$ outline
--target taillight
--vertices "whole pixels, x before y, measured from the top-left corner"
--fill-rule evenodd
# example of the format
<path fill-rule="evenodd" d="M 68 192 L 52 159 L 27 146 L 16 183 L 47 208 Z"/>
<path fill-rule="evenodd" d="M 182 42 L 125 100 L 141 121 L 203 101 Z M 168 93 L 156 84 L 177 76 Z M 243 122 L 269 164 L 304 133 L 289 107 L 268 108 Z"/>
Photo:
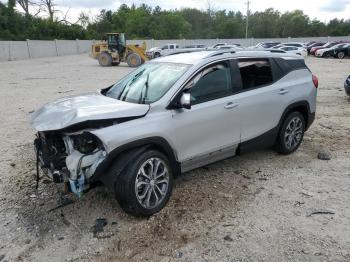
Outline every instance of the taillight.
<path fill-rule="evenodd" d="M 318 88 L 319 83 L 318 78 L 314 75 L 312 75 L 312 80 L 314 84 L 315 88 Z"/>

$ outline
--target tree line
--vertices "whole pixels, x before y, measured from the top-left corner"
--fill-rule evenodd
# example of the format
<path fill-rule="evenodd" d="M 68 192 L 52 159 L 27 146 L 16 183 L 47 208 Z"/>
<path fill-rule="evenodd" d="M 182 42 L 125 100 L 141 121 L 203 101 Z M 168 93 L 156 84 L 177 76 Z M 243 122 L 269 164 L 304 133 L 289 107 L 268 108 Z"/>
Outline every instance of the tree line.
<path fill-rule="evenodd" d="M 106 32 L 125 32 L 128 39 L 183 39 L 232 38 L 245 38 L 245 32 L 246 16 L 239 11 L 215 10 L 209 5 L 207 10 L 200 10 L 192 8 L 186 8 L 171 10 L 164 10 L 158 6 L 153 8 L 145 4 L 139 6 L 122 4 L 117 10 L 103 10 L 95 17 L 91 17 L 85 13 L 81 13 L 77 20 L 73 22 L 66 19 L 69 13 L 63 14 L 56 5 L 54 0 L 8 0 L 7 4 L 0 3 L 0 40 L 51 39 L 101 39 Z M 350 36 L 350 19 L 345 20 L 337 18 L 330 20 L 327 24 L 316 19 L 312 19 L 301 10 L 282 13 L 272 8 L 268 8 L 264 11 L 251 13 L 249 17 L 249 24 L 248 37 L 263 38 L 322 36 Z"/>

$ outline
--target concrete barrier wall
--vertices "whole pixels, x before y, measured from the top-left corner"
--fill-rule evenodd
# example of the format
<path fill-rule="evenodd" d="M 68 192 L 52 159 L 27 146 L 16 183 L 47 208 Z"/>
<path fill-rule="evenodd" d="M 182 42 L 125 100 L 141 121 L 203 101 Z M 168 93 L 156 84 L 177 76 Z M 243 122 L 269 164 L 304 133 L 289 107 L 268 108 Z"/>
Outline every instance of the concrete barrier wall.
<path fill-rule="evenodd" d="M 25 41 L 0 41 L 0 61 L 6 61 L 46 57 L 68 55 L 86 53 L 90 52 L 94 40 L 54 40 L 50 41 L 34 40 L 29 40 Z M 197 44 L 203 44 L 207 46 L 213 45 L 216 43 L 239 44 L 245 47 L 254 45 L 260 42 L 298 42 L 321 41 L 327 42 L 330 41 L 338 41 L 342 40 L 350 42 L 350 36 L 346 36 L 342 37 L 319 37 L 297 38 L 286 38 L 264 39 L 257 39 L 253 38 L 247 39 L 180 39 L 158 40 L 127 40 L 128 44 L 140 44 L 145 41 L 147 45 L 147 48 L 160 47 L 166 44 L 170 44 L 172 43 L 177 44 L 181 47 L 186 45 Z"/>
<path fill-rule="evenodd" d="M 94 43 L 94 40 L 76 40 L 77 42 L 78 49 L 78 53 L 86 53 L 90 52 L 92 44 Z"/>
<path fill-rule="evenodd" d="M 59 56 L 66 55 L 77 54 L 78 52 L 78 48 L 76 40 L 56 40 L 56 44 L 57 52 Z"/>
<path fill-rule="evenodd" d="M 29 56 L 28 47 L 28 43 L 25 41 L 11 41 L 9 45 L 10 50 L 9 55 L 12 61 L 13 60 L 21 60 L 30 58 Z"/>
<path fill-rule="evenodd" d="M 28 40 L 26 41 L 0 41 L 0 61 L 22 60 L 25 59 L 58 56 L 86 53 L 91 50 L 91 46 L 94 40 L 54 40 L 50 41 L 34 40 Z"/>
<path fill-rule="evenodd" d="M 56 56 L 58 55 L 57 50 L 55 43 L 55 41 L 48 41 L 32 40 L 28 40 L 29 54 L 30 58 L 36 58 L 49 57 Z"/>
<path fill-rule="evenodd" d="M 6 61 L 10 59 L 10 46 L 9 48 L 10 42 L 8 41 L 0 41 L 0 60 L 4 60 Z"/>

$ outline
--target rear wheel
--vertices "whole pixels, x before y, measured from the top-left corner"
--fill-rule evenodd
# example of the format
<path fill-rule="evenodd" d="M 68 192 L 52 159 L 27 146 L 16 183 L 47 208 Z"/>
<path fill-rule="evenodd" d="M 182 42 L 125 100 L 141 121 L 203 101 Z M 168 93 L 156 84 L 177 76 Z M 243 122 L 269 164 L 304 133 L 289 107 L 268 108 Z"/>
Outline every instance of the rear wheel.
<path fill-rule="evenodd" d="M 112 59 L 111 55 L 105 52 L 104 52 L 100 54 L 98 58 L 99 64 L 102 66 L 111 66 L 112 64 Z"/>
<path fill-rule="evenodd" d="M 127 63 L 129 66 L 134 68 L 140 66 L 142 64 L 142 60 L 140 56 L 139 55 L 135 53 L 132 53 L 127 56 Z"/>
<path fill-rule="evenodd" d="M 337 55 L 337 56 L 339 59 L 343 59 L 345 57 L 345 53 L 343 52 L 339 52 Z"/>
<path fill-rule="evenodd" d="M 278 152 L 282 154 L 290 154 L 297 150 L 301 143 L 302 142 L 305 130 L 305 121 L 303 115 L 299 112 L 293 112 L 288 115 L 284 121 L 280 130 L 278 138 L 276 144 Z"/>
<path fill-rule="evenodd" d="M 115 191 L 117 199 L 123 210 L 128 213 L 135 216 L 149 216 L 161 210 L 165 206 L 169 199 L 172 191 L 173 177 L 168 160 L 165 155 L 155 150 L 150 150 L 142 153 L 123 170 L 115 184 Z"/>

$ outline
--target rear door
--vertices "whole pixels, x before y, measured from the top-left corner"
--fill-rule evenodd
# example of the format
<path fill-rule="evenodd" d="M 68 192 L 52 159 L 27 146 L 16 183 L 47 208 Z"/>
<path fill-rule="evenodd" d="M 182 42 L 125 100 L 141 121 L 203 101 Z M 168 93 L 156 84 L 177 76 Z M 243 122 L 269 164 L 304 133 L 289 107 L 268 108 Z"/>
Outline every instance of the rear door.
<path fill-rule="evenodd" d="M 272 69 L 271 60 L 268 58 L 243 58 L 237 60 L 237 63 L 242 81 L 242 87 L 236 95 L 235 97 L 239 104 L 240 123 L 241 131 L 241 143 L 257 137 L 271 130 L 276 127 L 285 108 L 286 100 L 285 98 L 288 92 L 285 88 L 280 88 L 279 84 L 275 83 Z"/>

